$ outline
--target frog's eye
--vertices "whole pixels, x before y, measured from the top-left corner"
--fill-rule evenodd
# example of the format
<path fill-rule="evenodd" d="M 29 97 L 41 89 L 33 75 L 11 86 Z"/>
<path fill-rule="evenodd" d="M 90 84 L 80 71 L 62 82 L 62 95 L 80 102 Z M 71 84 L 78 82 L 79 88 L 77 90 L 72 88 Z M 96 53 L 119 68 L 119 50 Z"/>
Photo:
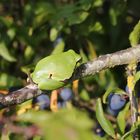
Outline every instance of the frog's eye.
<path fill-rule="evenodd" d="M 47 79 L 52 79 L 52 74 L 49 74 L 49 78 Z"/>

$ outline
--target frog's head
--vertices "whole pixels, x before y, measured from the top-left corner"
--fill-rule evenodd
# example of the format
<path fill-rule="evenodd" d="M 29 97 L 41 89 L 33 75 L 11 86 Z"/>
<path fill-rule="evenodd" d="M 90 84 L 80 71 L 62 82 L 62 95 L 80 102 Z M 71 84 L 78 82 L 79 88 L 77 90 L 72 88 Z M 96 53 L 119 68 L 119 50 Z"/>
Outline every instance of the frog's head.
<path fill-rule="evenodd" d="M 74 52 L 76 51 L 71 50 L 67 51 L 70 52 L 68 53 L 74 56 L 72 57 L 74 57 L 76 62 L 79 62 L 81 60 L 81 56 L 78 54 Z"/>

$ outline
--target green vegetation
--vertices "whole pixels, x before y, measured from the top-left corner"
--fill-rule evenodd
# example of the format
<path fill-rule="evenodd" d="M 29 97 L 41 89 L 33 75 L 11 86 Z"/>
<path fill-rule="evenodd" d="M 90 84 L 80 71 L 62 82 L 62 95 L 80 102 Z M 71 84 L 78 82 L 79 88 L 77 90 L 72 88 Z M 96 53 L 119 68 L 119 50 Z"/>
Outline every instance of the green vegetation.
<path fill-rule="evenodd" d="M 0 97 L 7 93 L 9 91 L 13 91 L 25 86 L 26 85 L 27 73 L 31 72 L 32 73 L 38 61 L 49 55 L 55 54 L 72 49 L 73 50 L 82 57 L 81 64 L 91 60 L 101 55 L 110 53 L 132 47 L 140 43 L 140 0 L 37 0 L 39 1 L 31 0 L 0 0 Z M 41 91 L 44 93 L 42 97 L 37 97 L 32 100 L 27 101 L 22 104 L 4 108 L 0 110 L 0 139 L 5 140 L 80 140 L 108 140 L 115 139 L 130 140 L 140 137 L 140 123 L 138 118 L 132 125 L 131 119 L 132 115 L 130 110 L 131 104 L 130 95 L 130 89 L 125 69 L 125 66 L 119 66 L 112 69 L 104 70 L 93 76 L 89 76 L 79 80 L 77 83 L 70 83 L 60 90 L 58 96 L 58 111 L 56 112 L 51 111 L 50 106 L 51 91 Z M 140 100 L 140 71 L 140 65 L 138 63 L 133 76 L 134 78 L 133 84 L 135 88 L 133 91 L 137 102 Z M 62 73 L 68 73 L 72 74 L 76 66 L 80 66 L 77 59 L 72 62 L 74 66 L 68 69 L 63 65 Z M 61 75 L 62 78 L 58 80 L 56 77 L 57 82 L 62 83 L 61 79 L 66 80 L 72 75 Z M 110 98 L 110 94 L 112 94 L 117 101 L 113 104 Z M 46 83 L 42 83 L 44 90 L 46 87 Z M 51 81 L 49 86 L 54 88 L 57 85 L 50 85 Z M 110 107 L 114 108 L 118 107 L 120 109 L 114 110 Z M 57 57 L 53 59 L 57 62 Z M 55 66 L 56 73 L 59 74 Z M 40 82 L 44 82 L 41 77 Z M 138 105 L 140 107 L 140 101 Z"/>

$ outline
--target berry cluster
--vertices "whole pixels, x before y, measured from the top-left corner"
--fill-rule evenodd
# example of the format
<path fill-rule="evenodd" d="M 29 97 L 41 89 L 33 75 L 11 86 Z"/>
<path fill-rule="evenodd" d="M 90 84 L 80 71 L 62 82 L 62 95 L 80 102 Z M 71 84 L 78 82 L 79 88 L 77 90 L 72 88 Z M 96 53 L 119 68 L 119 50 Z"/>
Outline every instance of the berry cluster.
<path fill-rule="evenodd" d="M 105 134 L 105 132 L 99 124 L 98 123 L 94 129 L 93 129 L 95 134 L 96 134 L 101 137 L 103 137 Z"/>
<path fill-rule="evenodd" d="M 60 92 L 58 96 L 59 96 L 58 101 L 58 108 L 64 108 L 66 106 L 66 102 L 72 99 L 73 95 L 72 90 L 69 88 L 64 88 L 60 90 Z M 50 107 L 50 97 L 46 94 L 43 94 L 39 95 L 40 96 L 34 98 L 33 101 L 33 105 L 37 105 L 41 111 L 42 110 L 49 109 Z"/>

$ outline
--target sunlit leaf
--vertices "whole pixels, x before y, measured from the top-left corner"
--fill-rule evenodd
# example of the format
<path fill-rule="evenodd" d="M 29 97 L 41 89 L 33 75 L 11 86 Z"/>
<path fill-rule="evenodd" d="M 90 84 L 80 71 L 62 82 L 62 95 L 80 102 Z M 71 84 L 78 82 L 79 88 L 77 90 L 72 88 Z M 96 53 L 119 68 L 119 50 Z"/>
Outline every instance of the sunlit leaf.
<path fill-rule="evenodd" d="M 93 32 L 104 33 L 104 30 L 102 24 L 100 22 L 96 22 L 96 23 L 89 26 L 89 32 Z"/>
<path fill-rule="evenodd" d="M 56 41 L 54 43 L 54 48 L 51 54 L 55 54 L 60 53 L 64 51 L 65 43 L 63 39 L 61 38 L 60 38 L 56 39 Z"/>
<path fill-rule="evenodd" d="M 24 56 L 26 60 L 30 60 L 34 54 L 34 51 L 32 47 L 31 46 L 27 46 L 24 52 Z"/>
<path fill-rule="evenodd" d="M 9 87 L 16 86 L 21 86 L 22 84 L 22 82 L 20 78 L 17 78 L 11 75 L 9 75 L 5 73 L 0 73 L 0 89 L 4 89 L 2 88 L 8 89 Z"/>
<path fill-rule="evenodd" d="M 135 26 L 129 37 L 130 42 L 132 46 L 134 46 L 140 43 L 140 20 Z"/>
<path fill-rule="evenodd" d="M 88 61 L 88 59 L 86 55 L 82 49 L 80 49 L 80 55 L 82 58 L 82 63 L 84 63 Z"/>
<path fill-rule="evenodd" d="M 87 46 L 88 44 L 87 48 L 88 46 L 89 56 L 90 60 L 91 60 L 97 57 L 96 50 L 95 51 L 95 46 L 91 41 L 87 40 Z"/>
<path fill-rule="evenodd" d="M 128 137 L 128 140 L 129 140 L 130 137 L 130 140 L 133 139 L 133 136 L 132 136 L 135 131 L 136 131 L 137 127 L 133 126 L 135 127 L 132 126 L 130 131 L 127 132 L 122 136 L 120 140 L 127 140 Z"/>
<path fill-rule="evenodd" d="M 88 0 L 81 0 L 79 1 L 78 2 L 78 3 L 82 9 L 86 11 L 90 9 L 89 8 L 91 7 L 93 1 L 91 0 L 86 1 Z"/>
<path fill-rule="evenodd" d="M 56 28 L 52 28 L 50 31 L 50 40 L 53 41 L 57 38 L 58 34 L 58 30 Z"/>
<path fill-rule="evenodd" d="M 35 140 L 41 140 L 42 139 L 41 136 L 36 136 L 32 139 Z"/>
<path fill-rule="evenodd" d="M 101 100 L 102 99 L 98 98 L 96 104 L 96 117 L 101 126 L 104 130 L 106 133 L 114 138 L 115 138 L 115 132 L 113 127 L 110 121 L 105 117 L 102 106 Z"/>
<path fill-rule="evenodd" d="M 7 33 L 11 40 L 12 39 L 15 37 L 16 33 L 14 28 L 10 28 L 7 32 Z"/>
<path fill-rule="evenodd" d="M 69 17 L 68 18 L 69 25 L 78 24 L 80 24 L 82 22 L 88 17 L 89 13 L 87 12 L 79 12 L 81 13 L 77 13 L 77 15 L 73 14 Z"/>
<path fill-rule="evenodd" d="M 127 104 L 123 110 L 119 112 L 119 115 L 117 117 L 117 122 L 119 129 L 122 135 L 123 134 L 124 134 L 125 129 L 126 125 L 126 116 L 129 110 L 130 104 L 131 103 L 127 103 Z"/>
<path fill-rule="evenodd" d="M 113 26 L 115 26 L 117 23 L 117 14 L 115 10 L 116 9 L 110 8 L 109 15 L 110 13 L 110 19 Z"/>
<path fill-rule="evenodd" d="M 7 61 L 14 62 L 16 61 L 16 58 L 10 54 L 9 50 L 7 48 L 5 43 L 4 42 L 0 42 L 0 54 L 3 58 L 7 60 Z"/>
<path fill-rule="evenodd" d="M 134 76 L 134 81 L 136 85 L 137 81 L 140 79 L 140 71 L 136 72 L 136 74 Z"/>
<path fill-rule="evenodd" d="M 61 110 L 60 111 L 55 113 L 43 112 L 39 112 L 31 111 L 33 112 L 28 112 L 19 116 L 18 116 L 20 120 L 25 121 L 33 122 L 34 123 L 41 127 L 42 131 L 43 129 L 43 134 L 46 139 L 53 140 L 55 139 L 62 140 L 84 140 L 86 139 L 91 140 L 93 139 L 92 131 L 90 131 L 91 127 L 92 127 L 92 123 L 91 121 L 86 114 L 86 113 L 73 109 Z M 55 133 L 60 134 L 58 135 L 54 135 Z"/>
<path fill-rule="evenodd" d="M 82 89 L 81 93 L 80 91 L 80 96 L 83 100 L 88 101 L 90 100 L 90 98 L 87 91 L 84 89 Z"/>
<path fill-rule="evenodd" d="M 0 22 L 4 23 L 7 27 L 10 27 L 13 23 L 13 17 L 9 16 L 6 17 L 0 16 Z"/>
<path fill-rule="evenodd" d="M 93 3 L 93 7 L 98 7 L 102 5 L 103 4 L 103 0 L 95 0 Z"/>

